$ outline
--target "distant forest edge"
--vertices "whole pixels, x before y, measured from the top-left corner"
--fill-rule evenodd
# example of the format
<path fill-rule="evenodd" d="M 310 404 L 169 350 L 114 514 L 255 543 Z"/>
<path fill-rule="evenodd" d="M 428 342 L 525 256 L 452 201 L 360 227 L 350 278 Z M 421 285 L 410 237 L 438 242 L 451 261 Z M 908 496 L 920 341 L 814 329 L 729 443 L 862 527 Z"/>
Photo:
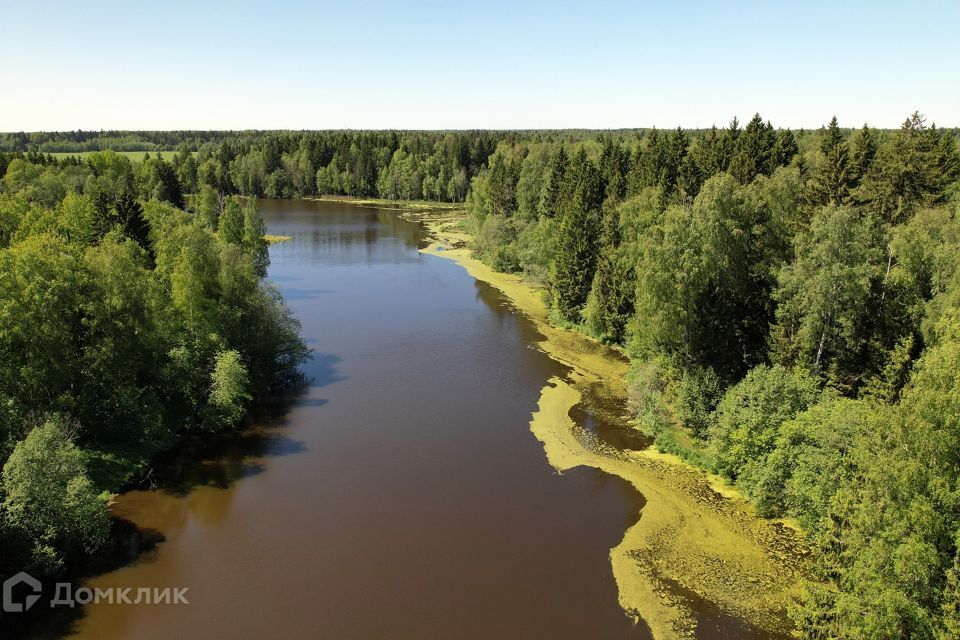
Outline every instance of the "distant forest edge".
<path fill-rule="evenodd" d="M 545 285 L 553 321 L 619 346 L 630 357 L 629 400 L 637 425 L 655 438 L 658 446 L 732 479 L 763 517 L 786 517 L 801 525 L 811 550 L 808 577 L 789 611 L 801 637 L 820 639 L 960 639 L 960 181 L 956 134 L 934 127 L 916 112 L 897 131 L 842 130 L 835 119 L 815 133 L 777 130 L 757 116 L 745 125 L 691 134 L 681 130 L 648 132 L 637 141 L 604 135 L 575 144 L 503 142 L 471 184 L 466 206 L 474 253 L 496 270 L 520 273 Z"/>
<path fill-rule="evenodd" d="M 489 161 L 499 145 L 535 149 L 583 144 L 594 157 L 605 141 L 617 141 L 635 158 L 654 141 L 680 136 L 672 144 L 684 144 L 673 152 L 686 158 L 688 173 L 708 173 L 710 168 L 690 166 L 697 156 L 696 150 L 712 140 L 731 146 L 742 125 L 735 118 L 727 128 L 659 130 L 654 128 L 605 130 L 346 131 L 133 131 L 0 133 L 0 167 L 14 157 L 28 158 L 35 164 L 69 161 L 72 153 L 80 160 L 93 151 L 114 150 L 138 162 L 146 156 L 172 162 L 184 193 L 197 192 L 200 184 L 208 184 L 221 193 L 281 198 L 314 195 L 338 195 L 410 200 L 464 202 L 472 179 L 485 170 L 494 170 Z M 818 130 L 775 129 L 767 122 L 765 130 L 786 140 L 803 156 L 818 146 Z M 879 144 L 895 131 L 872 129 Z M 960 139 L 960 128 L 941 130 L 947 138 Z M 848 138 L 854 131 L 840 128 L 841 134 Z"/>
<path fill-rule="evenodd" d="M 0 492 L 0 581 L 23 570 L 38 578 L 73 575 L 92 558 L 109 557 L 114 541 L 108 506 L 112 492 L 154 481 L 150 462 L 184 438 L 203 439 L 240 425 L 254 403 L 269 404 L 303 380 L 298 367 L 310 353 L 300 338 L 299 324 L 276 289 L 264 280 L 269 260 L 265 225 L 252 200 L 233 196 L 198 197 L 188 212 L 174 165 L 156 157 L 135 163 L 120 152 L 102 151 L 81 159 L 52 160 L 49 155 L 5 156 L 0 164 Z M 13 625 L 29 624 L 29 619 L 0 614 L 0 637 Z"/>
<path fill-rule="evenodd" d="M 744 125 L 735 119 L 726 128 L 625 131 L 377 131 L 216 133 L 216 140 L 166 133 L 178 150 L 170 162 L 155 151 L 138 161 L 111 150 L 60 159 L 36 150 L 0 152 L 0 352 L 16 356 L 0 366 L 0 455 L 9 456 L 0 489 L 14 528 L 0 534 L 0 558 L 27 558 L 53 572 L 77 550 L 83 525 L 102 532 L 104 509 L 80 509 L 63 523 L 61 500 L 38 481 L 53 456 L 77 461 L 61 481 L 85 480 L 84 507 L 96 503 L 96 490 L 115 487 L 175 433 L 225 427 L 243 412 L 255 375 L 265 381 L 305 356 L 283 303 L 259 288 L 266 264 L 261 222 L 247 196 L 286 197 L 328 195 L 462 202 L 476 255 L 497 270 L 516 273 L 545 286 L 553 321 L 617 346 L 631 357 L 630 406 L 638 425 L 667 450 L 732 479 L 764 517 L 788 517 L 802 526 L 811 548 L 810 577 L 790 609 L 800 634 L 807 638 L 960 639 L 960 164 L 957 131 L 938 128 L 914 112 L 898 130 L 842 129 L 836 119 L 816 131 L 778 129 L 757 115 Z M 75 328 L 120 312 L 98 309 L 107 286 L 129 295 L 153 292 L 151 300 L 126 302 L 157 335 L 148 345 L 125 319 L 77 338 L 81 355 L 69 360 Z M 155 407 L 149 426 L 127 420 L 142 404 L 146 388 Z M 114 468 L 116 445 L 142 442 Z M 20 547 L 46 521 L 44 544 Z M 90 429 L 77 440 L 65 415 Z M 273 327 L 266 349 L 257 347 L 262 326 Z M 53 414 L 44 428 L 34 425 L 45 413 Z"/>

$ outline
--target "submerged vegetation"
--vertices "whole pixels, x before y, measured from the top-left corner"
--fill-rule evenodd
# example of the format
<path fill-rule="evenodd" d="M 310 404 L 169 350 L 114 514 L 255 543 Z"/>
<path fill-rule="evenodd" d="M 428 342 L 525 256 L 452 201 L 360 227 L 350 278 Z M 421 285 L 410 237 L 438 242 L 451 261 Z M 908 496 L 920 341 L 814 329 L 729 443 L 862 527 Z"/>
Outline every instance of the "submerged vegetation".
<path fill-rule="evenodd" d="M 578 329 L 625 352 L 633 363 L 626 384 L 636 422 L 661 448 L 729 478 L 765 517 L 787 517 L 801 525 L 810 546 L 812 577 L 790 612 L 801 634 L 813 638 L 956 638 L 960 630 L 960 191 L 956 132 L 939 129 L 914 113 L 899 130 L 842 129 L 835 119 L 819 131 L 778 130 L 758 116 L 722 129 L 589 132 L 324 132 L 3 134 L 0 140 L 0 351 L 0 454 L 3 460 L 0 574 L 24 565 L 54 572 L 74 554 L 98 547 L 105 535 L 104 494 L 118 486 L 179 434 L 224 429 L 237 422 L 250 399 L 289 379 L 305 351 L 282 301 L 259 282 L 267 267 L 263 226 L 254 208 L 239 196 L 347 196 L 372 205 L 403 201 L 464 203 L 475 254 L 492 269 L 519 274 L 545 287 L 552 322 Z M 137 163 L 110 151 L 57 159 L 48 152 L 91 151 L 114 143 L 129 151 L 139 138 L 154 155 Z M 170 162 L 155 152 L 179 149 Z M 37 480 L 55 460 L 58 472 Z"/>
<path fill-rule="evenodd" d="M 37 577 L 56 574 L 104 546 L 109 532 L 107 505 L 110 493 L 141 475 L 150 459 L 185 435 L 215 432 L 237 426 L 251 402 L 293 381 L 307 350 L 299 337 L 299 327 L 276 292 L 262 281 L 268 262 L 263 223 L 253 205 L 235 197 L 198 198 L 191 211 L 185 210 L 183 190 L 172 165 L 156 158 L 136 165 L 120 153 L 94 152 L 81 162 L 35 162 L 22 158 L 7 158 L 0 172 L 0 540 L 0 576 L 27 570 Z"/>
<path fill-rule="evenodd" d="M 813 577 L 790 612 L 802 635 L 813 638 L 954 638 L 960 630 L 960 424 L 960 297 L 960 166 L 955 137 L 913 114 L 898 131 L 842 130 L 835 119 L 818 133 L 777 130 L 757 116 L 742 128 L 736 120 L 725 130 L 652 132 L 636 139 L 604 134 L 581 142 L 533 140 L 502 142 L 483 173 L 473 180 L 467 201 L 475 252 L 495 269 L 520 273 L 545 285 L 554 320 L 621 347 L 631 358 L 630 395 L 638 425 L 656 438 L 657 445 L 733 480 L 764 516 L 793 518 L 801 524 L 813 551 Z"/>

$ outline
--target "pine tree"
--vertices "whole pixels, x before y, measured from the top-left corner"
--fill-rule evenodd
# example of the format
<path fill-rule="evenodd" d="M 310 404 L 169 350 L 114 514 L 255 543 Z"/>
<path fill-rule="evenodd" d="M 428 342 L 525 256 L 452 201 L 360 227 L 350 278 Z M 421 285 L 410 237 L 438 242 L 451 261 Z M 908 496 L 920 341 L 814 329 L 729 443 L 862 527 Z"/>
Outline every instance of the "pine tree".
<path fill-rule="evenodd" d="M 179 209 L 183 209 L 185 205 L 182 187 L 174 167 L 158 156 L 156 167 L 157 177 L 159 181 L 158 190 L 155 194 L 158 199 L 166 200 Z"/>
<path fill-rule="evenodd" d="M 704 173 L 698 165 L 694 155 L 688 152 L 683 158 L 678 169 L 677 182 L 677 191 L 680 201 L 689 205 L 697 195 L 705 179 Z"/>
<path fill-rule="evenodd" d="M 844 142 L 842 131 L 840 130 L 837 117 L 833 116 L 827 127 L 823 130 L 823 134 L 821 140 L 820 150 L 826 155 L 836 146 Z"/>

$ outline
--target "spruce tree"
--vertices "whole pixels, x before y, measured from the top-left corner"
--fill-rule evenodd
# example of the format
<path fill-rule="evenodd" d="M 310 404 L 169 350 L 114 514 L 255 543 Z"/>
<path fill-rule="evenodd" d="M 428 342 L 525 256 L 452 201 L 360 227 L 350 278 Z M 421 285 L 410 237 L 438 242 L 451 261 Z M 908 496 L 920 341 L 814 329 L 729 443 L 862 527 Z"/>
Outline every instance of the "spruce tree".
<path fill-rule="evenodd" d="M 582 147 L 571 164 L 568 179 L 562 192 L 557 214 L 558 222 L 555 255 L 550 274 L 550 289 L 553 306 L 564 320 L 579 323 L 581 311 L 590 291 L 597 260 L 600 219 L 599 209 L 602 201 L 599 172 Z"/>
<path fill-rule="evenodd" d="M 601 233 L 597 269 L 592 284 L 589 301 L 584 313 L 585 319 L 592 330 L 604 338 L 616 343 L 623 343 L 627 324 L 634 311 L 633 265 L 620 250 L 621 236 L 619 226 L 620 211 L 609 199 L 602 208 Z"/>
<path fill-rule="evenodd" d="M 727 171 L 734 155 L 736 143 L 741 133 L 738 119 L 734 117 L 728 126 L 719 137 L 716 154 L 718 171 Z"/>
<path fill-rule="evenodd" d="M 821 205 L 842 205 L 848 201 L 851 182 L 848 147 L 838 124 L 837 119 L 834 115 L 829 125 L 822 133 L 820 151 L 822 155 L 821 164 L 815 177 L 814 192 L 814 201 Z"/>
<path fill-rule="evenodd" d="M 877 146 L 876 135 L 865 123 L 862 128 L 853 135 L 850 146 L 851 174 L 851 184 L 855 186 L 860 184 L 870 168 L 876 156 Z"/>
<path fill-rule="evenodd" d="M 691 149 L 690 154 L 693 158 L 693 162 L 698 168 L 704 180 L 716 174 L 721 170 L 719 160 L 720 134 L 715 124 L 702 136 L 697 139 Z"/>
<path fill-rule="evenodd" d="M 606 199 L 620 202 L 626 195 L 627 191 L 627 176 L 630 166 L 630 155 L 617 140 L 607 139 L 601 152 L 599 169 Z"/>
<path fill-rule="evenodd" d="M 540 206 L 540 213 L 548 218 L 552 218 L 556 216 L 562 188 L 565 182 L 569 163 L 569 159 L 562 144 L 551 159 L 548 169 L 547 182 L 544 188 Z"/>
<path fill-rule="evenodd" d="M 772 170 L 772 156 L 775 139 L 772 132 L 772 126 L 763 122 L 758 112 L 751 120 L 743 131 L 737 138 L 734 145 L 734 154 L 730 162 L 729 171 L 740 184 L 748 184 L 759 174 L 769 174 Z"/>
<path fill-rule="evenodd" d="M 773 167 L 789 165 L 794 158 L 799 152 L 799 148 L 795 137 L 792 131 L 788 129 L 780 129 L 776 135 L 776 140 L 772 154 Z"/>

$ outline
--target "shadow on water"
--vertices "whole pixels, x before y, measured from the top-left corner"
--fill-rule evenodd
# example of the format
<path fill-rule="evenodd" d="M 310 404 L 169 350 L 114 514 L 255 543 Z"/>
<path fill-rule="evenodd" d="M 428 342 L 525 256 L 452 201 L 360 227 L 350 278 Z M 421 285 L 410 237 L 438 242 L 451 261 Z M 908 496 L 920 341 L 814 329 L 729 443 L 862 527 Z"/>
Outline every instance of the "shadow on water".
<path fill-rule="evenodd" d="M 312 391 L 345 379 L 335 368 L 341 359 L 331 354 L 315 353 L 302 367 L 303 379 L 281 392 L 255 404 L 244 424 L 236 430 L 213 434 L 183 436 L 171 450 L 157 455 L 143 475 L 122 488 L 121 494 L 136 491 L 159 491 L 181 499 L 200 486 L 226 490 L 239 480 L 262 473 L 266 470 L 265 459 L 298 454 L 306 451 L 306 444 L 284 434 L 287 414 L 296 406 L 318 407 L 326 404 L 327 400 L 310 396 Z M 51 640 L 69 635 L 84 615 L 84 607 L 50 606 L 55 593 L 55 582 L 70 581 L 73 592 L 88 580 L 152 558 L 166 539 L 162 531 L 138 526 L 129 520 L 113 515 L 111 521 L 111 533 L 107 548 L 95 557 L 74 561 L 67 575 L 45 582 L 42 597 L 28 614 L 17 617 L 8 615 L 0 617 L 0 638 L 28 638 L 32 640 Z"/>
<path fill-rule="evenodd" d="M 582 389 L 581 401 L 569 410 L 569 416 L 581 430 L 578 436 L 587 448 L 613 449 L 617 451 L 642 450 L 652 446 L 653 439 L 631 427 L 626 398 L 611 397 L 598 383 Z M 788 633 L 757 629 L 736 615 L 724 610 L 716 604 L 675 582 L 660 576 L 663 586 L 678 602 L 682 602 L 695 615 L 696 625 L 692 635 L 699 640 L 738 640 L 744 638 L 762 638 L 766 640 L 786 640 L 792 636 Z M 523 314 L 516 312 L 512 303 L 502 292 L 487 283 L 475 280 L 476 298 L 484 302 L 502 324 L 516 318 L 523 328 L 525 341 L 532 346 L 545 339 L 532 321 Z M 636 524 L 647 502 L 646 497 L 625 480 L 598 471 L 592 480 L 599 485 L 611 482 L 620 486 L 635 499 L 636 509 L 629 512 L 622 523 L 624 532 Z M 653 637 L 646 623 L 641 620 L 637 624 L 640 636 Z M 788 629 L 791 625 L 787 619 L 775 620 L 772 626 Z M 566 366 L 559 365 L 565 377 L 570 371 Z"/>
<path fill-rule="evenodd" d="M 604 394 L 599 387 L 585 389 L 581 401 L 570 412 L 571 418 L 589 434 L 600 442 L 620 450 L 644 450 L 652 444 L 652 439 L 633 428 L 629 424 L 627 402 L 625 398 L 614 398 Z M 502 323 L 512 322 L 516 319 L 523 324 L 529 336 L 527 340 L 531 345 L 545 339 L 533 322 L 522 313 L 515 310 L 513 304 L 500 290 L 489 284 L 480 280 L 475 280 L 476 294 L 477 299 L 481 300 Z"/>

